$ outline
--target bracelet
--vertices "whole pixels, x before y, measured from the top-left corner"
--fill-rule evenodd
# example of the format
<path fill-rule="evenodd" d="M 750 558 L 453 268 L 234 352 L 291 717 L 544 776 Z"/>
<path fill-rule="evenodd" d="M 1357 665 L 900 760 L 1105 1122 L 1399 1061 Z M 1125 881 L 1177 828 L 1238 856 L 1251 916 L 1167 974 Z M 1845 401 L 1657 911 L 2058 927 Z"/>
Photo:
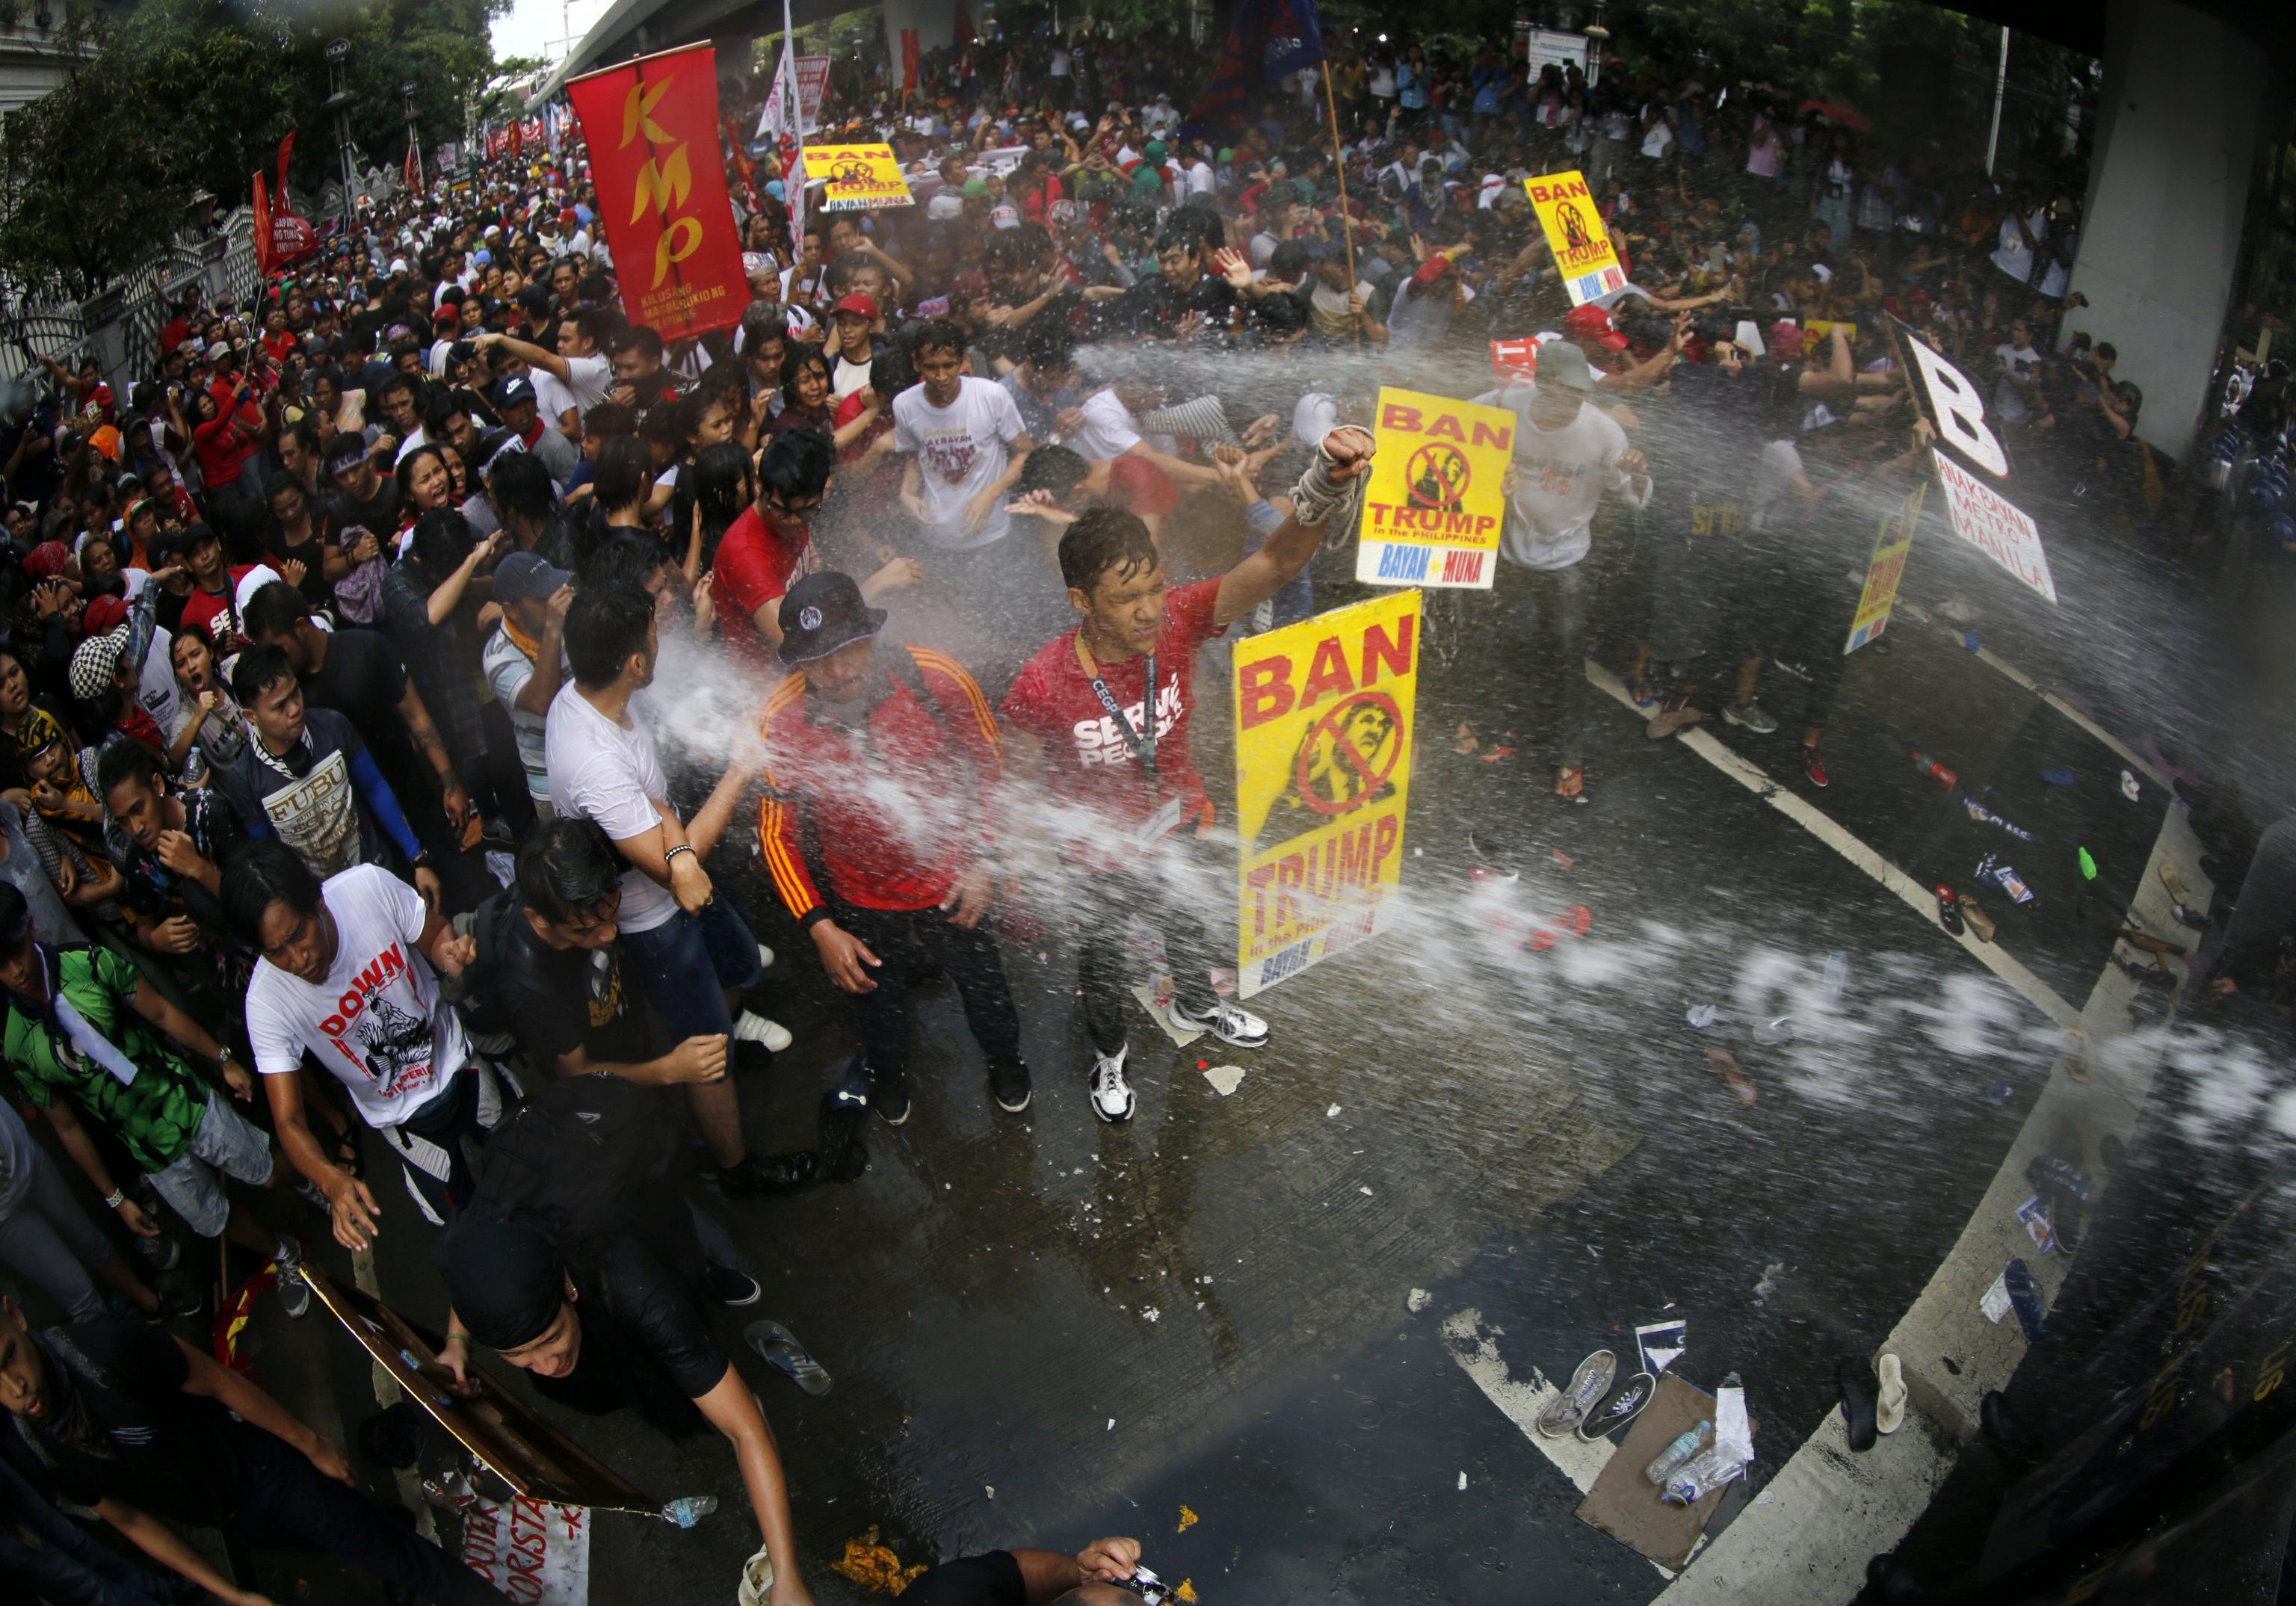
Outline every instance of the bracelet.
<path fill-rule="evenodd" d="M 124 1191 L 116 1188 L 104 1201 L 108 1208 L 116 1211 L 125 1201 Z"/>
<path fill-rule="evenodd" d="M 696 850 L 689 844 L 680 844 L 667 850 L 663 856 L 666 866 L 679 855 L 696 855 Z"/>

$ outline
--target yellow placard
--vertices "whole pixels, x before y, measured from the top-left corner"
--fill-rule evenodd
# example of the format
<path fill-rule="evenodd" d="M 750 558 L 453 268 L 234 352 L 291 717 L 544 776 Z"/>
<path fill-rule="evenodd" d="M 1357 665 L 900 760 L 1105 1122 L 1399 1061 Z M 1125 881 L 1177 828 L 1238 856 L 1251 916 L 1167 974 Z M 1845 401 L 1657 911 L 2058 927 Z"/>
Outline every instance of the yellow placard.
<path fill-rule="evenodd" d="M 1845 657 L 1883 633 L 1891 612 L 1927 487 L 1924 481 L 1882 519 L 1854 619 L 1843 651 Z"/>
<path fill-rule="evenodd" d="M 1415 684 L 1422 595 L 1406 589 L 1238 642 L 1234 657 L 1239 837 L 1239 993 L 1245 998 L 1380 931 L 1390 915 L 1404 857 L 1406 808 L 1415 730 Z"/>
<path fill-rule="evenodd" d="M 914 199 L 890 144 L 872 144 L 811 146 L 804 151 L 804 168 L 808 182 L 827 181 L 820 205 L 823 211 L 836 211 L 914 205 Z"/>
<path fill-rule="evenodd" d="M 1489 589 L 1506 505 L 1502 482 L 1511 457 L 1518 420 L 1513 411 L 1402 389 L 1382 387 L 1378 398 L 1374 431 L 1377 447 L 1361 513 L 1356 578 L 1365 584 Z"/>
<path fill-rule="evenodd" d="M 1524 179 L 1524 186 L 1554 257 L 1564 289 L 1574 307 L 1624 287 L 1627 280 L 1606 225 L 1581 173 L 1574 170 Z"/>

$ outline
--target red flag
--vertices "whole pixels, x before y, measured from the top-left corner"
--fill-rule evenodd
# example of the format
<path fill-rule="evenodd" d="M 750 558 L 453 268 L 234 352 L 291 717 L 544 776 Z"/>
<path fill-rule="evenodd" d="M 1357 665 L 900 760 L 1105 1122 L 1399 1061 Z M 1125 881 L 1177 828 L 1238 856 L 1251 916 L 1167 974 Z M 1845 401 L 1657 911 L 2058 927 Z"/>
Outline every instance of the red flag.
<path fill-rule="evenodd" d="M 509 126 L 507 133 L 508 154 L 515 160 L 522 155 L 524 135 L 522 124 L 513 120 Z"/>
<path fill-rule="evenodd" d="M 259 276 L 267 278 L 272 271 L 272 249 L 273 240 L 272 212 L 263 175 L 259 172 L 253 176 L 251 209 L 253 213 L 251 241 L 255 250 Z"/>
<path fill-rule="evenodd" d="M 914 94 L 919 87 L 920 70 L 920 36 L 916 29 L 901 29 L 899 34 L 903 76 L 903 91 Z"/>
<path fill-rule="evenodd" d="M 957 0 L 955 9 L 953 37 L 953 43 L 960 47 L 976 43 L 977 35 L 967 8 L 963 0 Z"/>
<path fill-rule="evenodd" d="M 706 43 L 643 58 L 575 79 L 566 86 L 582 129 L 625 307 L 634 323 L 655 328 L 666 341 L 735 324 L 750 299 L 741 250 L 718 144 L 719 116 L 713 49 Z"/>
<path fill-rule="evenodd" d="M 296 133 L 291 127 L 281 141 L 277 153 L 276 201 L 282 209 L 289 207 L 288 173 L 291 156 Z"/>
<path fill-rule="evenodd" d="M 424 176 L 414 140 L 411 135 L 404 164 L 404 183 L 408 192 L 418 194 L 427 193 L 427 186 L 424 182 Z"/>

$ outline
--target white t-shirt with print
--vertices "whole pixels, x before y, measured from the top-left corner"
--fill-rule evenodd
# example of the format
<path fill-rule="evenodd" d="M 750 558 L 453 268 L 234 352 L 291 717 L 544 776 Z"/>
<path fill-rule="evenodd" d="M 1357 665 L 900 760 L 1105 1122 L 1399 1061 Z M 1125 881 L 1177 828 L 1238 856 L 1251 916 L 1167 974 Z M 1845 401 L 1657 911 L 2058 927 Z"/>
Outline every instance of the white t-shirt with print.
<path fill-rule="evenodd" d="M 379 866 L 347 869 L 322 884 L 322 901 L 336 929 L 335 961 L 320 984 L 308 983 L 262 959 L 256 966 L 246 997 L 246 1019 L 258 1071 L 265 1076 L 294 1075 L 307 1050 L 347 1087 L 365 1121 L 377 1129 L 399 1124 L 439 1094 L 470 1060 L 463 1028 L 419 946 L 427 908 L 414 889 Z"/>
<path fill-rule="evenodd" d="M 1591 522 L 1606 491 L 1618 491 L 1631 506 L 1644 506 L 1652 488 L 1647 479 L 1628 479 L 1616 466 L 1628 442 L 1621 426 L 1590 403 L 1582 405 L 1574 421 L 1556 430 L 1544 430 L 1529 421 L 1529 407 L 1537 394 L 1535 385 L 1521 384 L 1475 397 L 1479 405 L 1504 406 L 1518 414 L 1513 455 L 1518 479 L 1501 537 L 1501 554 L 1511 562 L 1535 570 L 1559 570 L 1584 560 L 1591 547 Z"/>
<path fill-rule="evenodd" d="M 922 496 L 932 520 L 927 538 L 951 551 L 982 548 L 1005 537 L 1011 521 L 1000 503 L 972 535 L 963 533 L 965 505 L 1004 474 L 1010 460 L 1009 446 L 1025 433 L 1025 425 L 1009 392 L 992 381 L 964 374 L 956 400 L 947 408 L 931 406 L 922 382 L 901 392 L 894 400 L 895 450 L 917 455 Z"/>
<path fill-rule="evenodd" d="M 570 679 L 553 699 L 545 724 L 545 750 L 549 794 L 557 815 L 592 818 L 617 842 L 640 837 L 660 825 L 654 804 L 667 801 L 667 787 L 652 736 L 641 721 L 621 725 L 594 709 Z M 667 923 L 678 911 L 670 891 L 634 866 L 622 873 L 619 924 L 625 932 L 644 932 Z"/>

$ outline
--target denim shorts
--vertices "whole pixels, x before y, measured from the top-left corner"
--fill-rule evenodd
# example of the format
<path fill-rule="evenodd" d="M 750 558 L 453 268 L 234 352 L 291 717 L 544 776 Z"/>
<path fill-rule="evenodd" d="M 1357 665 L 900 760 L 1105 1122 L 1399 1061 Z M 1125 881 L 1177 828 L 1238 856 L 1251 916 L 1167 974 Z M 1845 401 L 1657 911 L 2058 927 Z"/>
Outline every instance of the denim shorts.
<path fill-rule="evenodd" d="M 230 1208 L 218 1172 L 255 1186 L 269 1184 L 273 1165 L 267 1135 L 230 1109 L 222 1092 L 211 1093 L 190 1144 L 168 1165 L 149 1176 L 152 1185 L 168 1205 L 202 1237 L 219 1238 L 228 1222 Z"/>
<path fill-rule="evenodd" d="M 644 932 L 623 932 L 620 940 L 638 980 L 675 1042 L 693 1036 L 730 1035 L 733 1022 L 722 994 L 752 987 L 762 975 L 756 939 L 727 895 L 721 892 L 697 914 L 676 913 L 669 921 Z"/>

